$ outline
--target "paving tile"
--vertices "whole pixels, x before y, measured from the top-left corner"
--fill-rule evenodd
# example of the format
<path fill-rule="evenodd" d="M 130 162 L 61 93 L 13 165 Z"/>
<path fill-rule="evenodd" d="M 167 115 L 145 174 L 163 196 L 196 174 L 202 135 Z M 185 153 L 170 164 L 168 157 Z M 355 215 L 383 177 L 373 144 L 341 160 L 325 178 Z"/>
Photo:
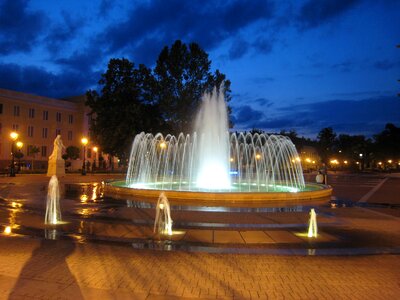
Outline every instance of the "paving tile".
<path fill-rule="evenodd" d="M 274 240 L 264 232 L 262 231 L 240 231 L 240 233 L 245 241 L 246 244 L 267 244 L 274 243 Z"/>
<path fill-rule="evenodd" d="M 214 243 L 228 243 L 239 244 L 243 244 L 245 243 L 239 232 L 239 231 L 218 230 L 215 230 L 214 233 Z"/>
<path fill-rule="evenodd" d="M 187 230 L 186 234 L 183 239 L 186 241 L 191 242 L 209 243 L 213 243 L 213 231 L 211 230 L 204 230 L 190 229 L 188 230 Z"/>
<path fill-rule="evenodd" d="M 272 230 L 270 231 L 265 231 L 265 232 L 268 236 L 272 238 L 273 241 L 275 241 L 275 243 L 302 243 L 303 241 L 292 233 L 292 232 L 284 230 Z"/>

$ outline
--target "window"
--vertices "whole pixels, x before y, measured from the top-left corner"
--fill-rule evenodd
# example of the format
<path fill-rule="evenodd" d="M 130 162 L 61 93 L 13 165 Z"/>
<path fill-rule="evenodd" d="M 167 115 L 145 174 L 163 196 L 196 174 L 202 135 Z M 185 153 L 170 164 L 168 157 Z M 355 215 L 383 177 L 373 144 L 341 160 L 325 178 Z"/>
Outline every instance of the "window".
<path fill-rule="evenodd" d="M 68 117 L 68 123 L 71 124 L 73 123 L 73 116 L 71 113 Z"/>
<path fill-rule="evenodd" d="M 33 137 L 34 127 L 32 126 L 28 126 L 28 137 Z"/>
<path fill-rule="evenodd" d="M 0 103 L 0 114 L 4 113 L 3 112 L 3 105 L 4 104 Z"/>
<path fill-rule="evenodd" d="M 72 140 L 72 131 L 68 131 L 68 140 Z"/>
<path fill-rule="evenodd" d="M 20 114 L 20 107 L 18 106 L 14 106 L 14 116 L 19 116 Z"/>
<path fill-rule="evenodd" d="M 43 111 L 43 120 L 48 120 L 48 111 Z"/>
<path fill-rule="evenodd" d="M 35 114 L 35 109 L 33 108 L 29 108 L 29 118 L 34 118 Z"/>
<path fill-rule="evenodd" d="M 57 122 L 61 122 L 61 114 L 62 113 L 58 112 L 56 114 L 56 120 Z"/>
<path fill-rule="evenodd" d="M 61 135 L 61 129 L 56 129 L 56 138 L 57 136 L 57 135 Z"/>
<path fill-rule="evenodd" d="M 48 128 L 43 128 L 42 131 L 42 138 L 47 138 L 48 136 Z"/>
<path fill-rule="evenodd" d="M 41 155 L 42 157 L 46 157 L 47 155 L 47 147 L 46 146 L 42 146 L 41 149 Z"/>
<path fill-rule="evenodd" d="M 18 131 L 19 129 L 19 125 L 17 124 L 13 124 L 12 127 L 13 131 Z"/>

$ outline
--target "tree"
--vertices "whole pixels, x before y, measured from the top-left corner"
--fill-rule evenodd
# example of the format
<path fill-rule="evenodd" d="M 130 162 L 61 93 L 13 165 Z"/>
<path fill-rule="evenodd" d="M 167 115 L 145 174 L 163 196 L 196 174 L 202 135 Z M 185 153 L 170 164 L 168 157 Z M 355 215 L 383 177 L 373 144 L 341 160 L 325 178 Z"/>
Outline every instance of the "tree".
<path fill-rule="evenodd" d="M 208 57 L 208 55 L 198 44 L 194 43 L 187 45 L 178 40 L 170 47 L 164 47 L 159 56 L 157 62 L 154 72 L 156 83 L 156 88 L 155 95 L 159 103 L 163 119 L 168 123 L 170 132 L 177 134 L 180 132 L 188 132 L 191 128 L 194 117 L 199 107 L 204 91 L 211 92 L 214 87 L 224 84 L 224 88 L 226 100 L 230 101 L 230 82 L 218 69 L 213 75 L 210 71 L 211 62 Z"/>
<path fill-rule="evenodd" d="M 134 137 L 138 133 L 142 131 L 151 131 L 158 130 L 162 123 L 160 117 L 158 106 L 154 100 L 153 94 L 155 83 L 150 70 L 141 64 L 136 70 L 133 63 L 126 59 L 111 59 L 108 65 L 108 69 L 102 76 L 99 83 L 102 87 L 100 95 L 95 91 L 87 91 L 87 104 L 91 109 L 90 114 L 93 120 L 90 129 L 93 138 L 98 145 L 102 148 L 104 152 L 118 157 L 123 161 L 129 150 Z"/>
<path fill-rule="evenodd" d="M 36 154 L 40 152 L 40 151 L 39 147 L 35 146 L 30 146 L 29 153 L 30 154 L 32 155 L 31 168 L 33 171 L 34 167 L 34 161 Z"/>
<path fill-rule="evenodd" d="M 79 158 L 80 150 L 78 147 L 74 146 L 69 146 L 66 148 L 66 152 L 63 156 L 63 159 L 67 159 L 69 158 L 74 160 L 78 158 Z"/>
<path fill-rule="evenodd" d="M 317 137 L 319 148 L 320 155 L 321 157 L 323 162 L 327 163 L 329 157 L 334 151 L 335 146 L 336 142 L 336 134 L 331 127 L 327 127 L 329 128 L 323 128 L 319 133 Z"/>
<path fill-rule="evenodd" d="M 390 158 L 388 159 L 393 159 L 399 155 L 400 151 L 400 128 L 391 123 L 387 123 L 383 131 L 378 134 L 374 136 L 375 143 L 374 147 L 374 151 L 376 155 L 376 158 L 381 159 Z"/>

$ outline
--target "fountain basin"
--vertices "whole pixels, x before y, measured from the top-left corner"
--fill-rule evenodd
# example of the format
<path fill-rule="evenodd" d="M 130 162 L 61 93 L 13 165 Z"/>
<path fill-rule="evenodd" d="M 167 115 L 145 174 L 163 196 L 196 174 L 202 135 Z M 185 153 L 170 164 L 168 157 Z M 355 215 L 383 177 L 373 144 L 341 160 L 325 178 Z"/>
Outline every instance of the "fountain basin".
<path fill-rule="evenodd" d="M 161 190 L 162 189 L 139 188 L 134 188 L 126 186 L 124 181 L 116 181 L 106 183 L 104 191 L 106 197 L 125 200 L 139 200 L 147 202 L 156 203 L 161 192 L 164 192 L 172 205 L 214 206 L 242 206 L 249 207 L 282 206 L 303 205 L 320 204 L 328 202 L 331 198 L 332 190 L 330 186 L 311 183 L 307 183 L 304 190 L 296 192 L 261 192 L 209 191 Z"/>

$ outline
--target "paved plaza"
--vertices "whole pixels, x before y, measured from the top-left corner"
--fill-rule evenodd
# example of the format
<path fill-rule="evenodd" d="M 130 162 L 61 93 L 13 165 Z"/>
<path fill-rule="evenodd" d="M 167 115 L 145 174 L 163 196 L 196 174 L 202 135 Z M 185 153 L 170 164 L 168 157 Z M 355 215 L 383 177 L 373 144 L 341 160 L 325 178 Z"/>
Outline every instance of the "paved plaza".
<path fill-rule="evenodd" d="M 309 210 L 289 211 L 208 211 L 184 210 L 172 212 L 177 234 L 169 242 L 155 237 L 152 231 L 153 209 L 133 207 L 128 204 L 98 203 L 94 195 L 93 187 L 104 180 L 121 179 L 124 175 L 68 175 L 60 181 L 64 183 L 62 205 L 65 224 L 53 230 L 43 225 L 45 198 L 48 178 L 43 175 L 18 175 L 14 178 L 0 177 L 0 218 L 1 232 L 12 223 L 12 233 L 0 235 L 0 299 L 270 299 L 395 299 L 400 297 L 400 220 L 399 215 L 400 175 L 376 174 L 331 174 L 329 183 L 334 187 L 335 207 L 328 205 L 317 208 L 320 233 L 318 240 L 311 240 L 304 235 Z M 84 185 L 75 190 L 74 183 L 91 183 L 91 191 Z"/>

